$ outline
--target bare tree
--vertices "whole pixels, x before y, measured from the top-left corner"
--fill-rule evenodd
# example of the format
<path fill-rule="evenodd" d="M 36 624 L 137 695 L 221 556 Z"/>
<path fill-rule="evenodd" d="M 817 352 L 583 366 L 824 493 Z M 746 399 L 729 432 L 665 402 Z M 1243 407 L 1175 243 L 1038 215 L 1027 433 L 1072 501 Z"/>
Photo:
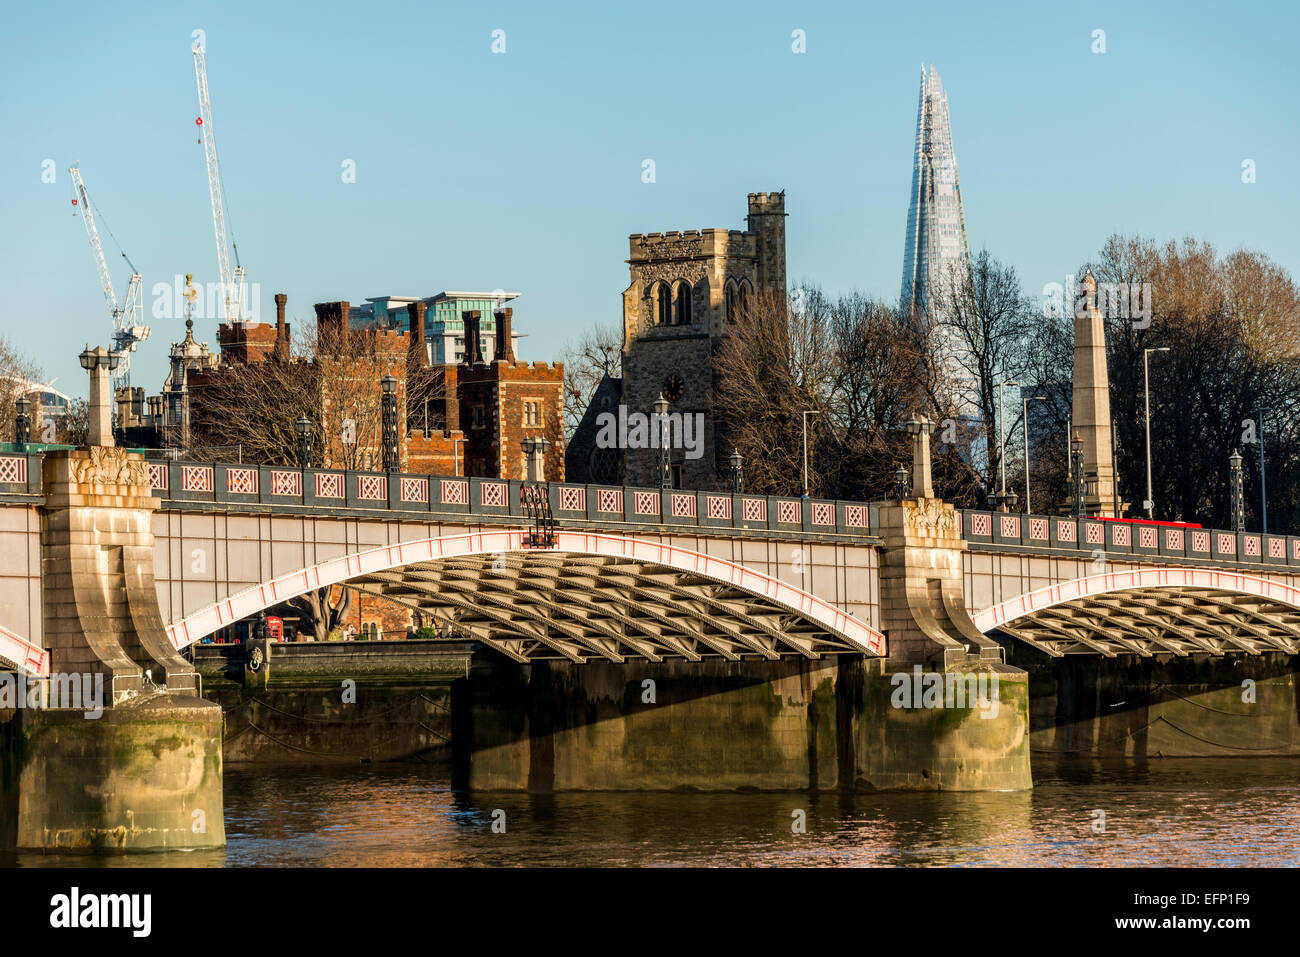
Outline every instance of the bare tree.
<path fill-rule="evenodd" d="M 564 422 L 566 446 L 571 443 L 574 434 L 579 426 L 597 388 L 605 377 L 621 378 L 622 333 L 616 326 L 595 325 L 582 334 L 576 343 L 568 345 L 562 355 L 565 373 L 564 392 Z"/>
<path fill-rule="evenodd" d="M 192 395 L 191 418 L 195 454 L 202 455 L 204 450 L 239 445 L 245 461 L 266 464 L 296 464 L 298 441 L 296 421 L 304 416 L 312 423 L 313 461 L 319 467 L 358 470 L 382 469 L 382 378 L 399 371 L 399 428 L 419 423 L 427 401 L 432 406 L 442 395 L 442 380 L 437 371 L 407 360 L 407 353 L 394 350 L 391 343 L 369 332 L 352 330 L 345 335 L 329 326 L 298 337 L 289 361 L 270 359 L 252 363 L 225 363 L 196 377 Z"/>
<path fill-rule="evenodd" d="M 312 590 L 299 597 L 291 599 L 286 603 L 301 614 L 306 625 L 312 629 L 316 641 L 326 641 L 330 633 L 337 629 L 350 612 L 353 599 L 353 589 L 346 586 L 337 586 L 337 596 L 331 595 L 335 588 L 327 587 Z"/>
<path fill-rule="evenodd" d="M 20 353 L 7 338 L 0 337 L 0 416 L 4 417 L 0 425 L 0 434 L 5 442 L 15 440 L 16 412 L 16 401 L 42 380 L 42 372 L 35 362 Z"/>
<path fill-rule="evenodd" d="M 985 490 L 993 491 L 1004 451 L 999 437 L 998 382 L 1022 379 L 1029 366 L 1030 346 L 1036 325 L 1036 306 L 1024 293 L 1013 266 L 1000 263 L 985 249 L 976 257 L 969 272 L 954 269 L 946 279 L 938 297 L 933 321 L 940 353 L 939 372 L 954 403 L 987 436 Z M 1016 395 L 1013 391 L 1014 414 L 1005 416 L 1008 432 L 1013 431 L 1021 418 Z"/>

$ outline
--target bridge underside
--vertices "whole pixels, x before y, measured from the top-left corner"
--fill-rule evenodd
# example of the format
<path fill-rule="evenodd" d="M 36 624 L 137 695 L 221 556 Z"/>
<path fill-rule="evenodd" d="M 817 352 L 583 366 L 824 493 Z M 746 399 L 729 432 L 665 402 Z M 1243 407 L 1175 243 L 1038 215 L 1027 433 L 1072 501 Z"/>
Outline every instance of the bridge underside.
<path fill-rule="evenodd" d="M 1264 596 L 1207 587 L 1172 587 L 1161 585 L 1094 594 L 1037 609 L 1025 615 L 990 625 L 977 621 L 985 631 L 1001 631 L 1055 657 L 1071 654 L 1098 654 L 1111 657 L 1121 654 L 1172 655 L 1278 652 L 1292 654 L 1300 653 L 1300 609 L 1284 601 Z"/>
<path fill-rule="evenodd" d="M 415 609 L 462 637 L 476 639 L 517 661 L 565 659 L 582 664 L 593 657 L 619 663 L 630 657 L 650 660 L 757 657 L 771 659 L 794 656 L 817 658 L 824 654 L 863 653 L 866 649 L 813 619 L 758 594 L 706 576 L 629 557 L 545 551 L 471 555 L 415 564 L 370 574 L 349 582 L 361 591 L 379 595 Z"/>

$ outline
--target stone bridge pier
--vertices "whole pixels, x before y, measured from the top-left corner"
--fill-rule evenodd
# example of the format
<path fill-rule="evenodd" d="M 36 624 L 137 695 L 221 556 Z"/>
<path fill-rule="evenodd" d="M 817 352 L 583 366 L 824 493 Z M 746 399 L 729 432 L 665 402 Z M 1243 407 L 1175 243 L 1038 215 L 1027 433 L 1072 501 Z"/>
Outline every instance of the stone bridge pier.
<path fill-rule="evenodd" d="M 49 663 L 46 675 L 22 675 L 6 701 L 0 696 L 0 761 L 3 765 L 3 844 L 14 849 L 127 850 L 224 846 L 220 707 L 200 699 L 193 669 L 173 648 L 162 623 L 153 572 L 154 546 L 150 515 L 156 507 L 143 457 L 111 447 L 47 453 L 43 466 L 44 504 L 41 511 L 42 632 Z"/>

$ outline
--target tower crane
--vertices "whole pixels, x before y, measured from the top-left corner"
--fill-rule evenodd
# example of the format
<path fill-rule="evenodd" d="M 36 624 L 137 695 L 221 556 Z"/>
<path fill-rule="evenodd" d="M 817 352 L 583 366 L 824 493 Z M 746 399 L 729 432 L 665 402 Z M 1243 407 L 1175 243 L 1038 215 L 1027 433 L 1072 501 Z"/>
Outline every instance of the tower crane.
<path fill-rule="evenodd" d="M 204 51 L 200 42 L 195 42 L 192 48 L 200 108 L 200 115 L 196 121 L 200 128 L 205 155 L 217 253 L 219 279 L 222 285 L 225 321 L 231 325 L 245 320 L 242 312 L 245 271 L 240 263 L 237 245 L 233 240 L 233 230 L 228 244 L 226 205 L 224 186 L 220 172 L 211 111 Z M 234 252 L 235 266 L 231 269 L 229 251 Z"/>
<path fill-rule="evenodd" d="M 111 312 L 114 327 L 112 351 L 120 356 L 114 379 L 114 387 L 130 386 L 130 354 L 137 350 L 138 344 L 147 340 L 152 330 L 141 323 L 142 297 L 142 277 L 124 251 L 122 255 L 131 269 L 131 273 L 126 291 L 124 305 L 119 306 L 97 228 L 91 203 L 78 167 L 73 165 L 69 170 L 75 194 L 74 203 L 80 200 L 82 218 L 94 256 L 103 292 Z"/>

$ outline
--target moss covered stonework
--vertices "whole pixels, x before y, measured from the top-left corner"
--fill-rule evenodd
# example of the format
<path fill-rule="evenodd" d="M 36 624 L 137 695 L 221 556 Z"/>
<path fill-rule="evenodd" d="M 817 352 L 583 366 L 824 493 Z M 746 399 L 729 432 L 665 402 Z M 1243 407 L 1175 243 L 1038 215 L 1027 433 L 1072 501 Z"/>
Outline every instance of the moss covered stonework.
<path fill-rule="evenodd" d="M 1002 790 L 1030 788 L 1027 683 L 1023 671 L 987 662 L 981 667 L 1000 670 L 998 715 L 989 719 L 970 709 L 898 709 L 891 706 L 888 679 L 880 663 L 847 656 L 814 661 L 790 659 L 766 662 L 590 663 L 578 666 L 553 661 L 521 666 L 490 659 L 480 660 L 470 677 L 453 685 L 453 750 L 456 755 L 455 787 L 478 790 L 831 790 L 840 788 Z"/>
<path fill-rule="evenodd" d="M 221 711 L 218 706 L 193 698 L 157 693 L 111 707 L 95 720 L 76 710 L 16 710 L 0 721 L 3 755 L 4 843 L 9 848 L 51 850 L 132 851 L 223 846 L 225 842 L 222 797 Z"/>

